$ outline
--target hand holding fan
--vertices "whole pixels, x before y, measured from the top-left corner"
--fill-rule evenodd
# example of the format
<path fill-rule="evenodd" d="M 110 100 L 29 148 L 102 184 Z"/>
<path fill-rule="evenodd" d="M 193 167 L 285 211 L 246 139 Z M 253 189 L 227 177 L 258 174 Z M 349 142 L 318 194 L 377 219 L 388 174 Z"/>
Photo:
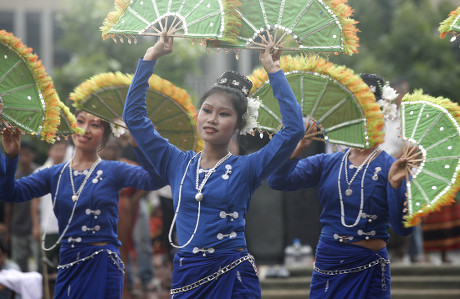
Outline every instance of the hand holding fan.
<path fill-rule="evenodd" d="M 29 134 L 36 135 L 42 140 L 53 144 L 59 122 L 59 99 L 53 85 L 51 78 L 47 76 L 44 67 L 38 59 L 37 55 L 32 54 L 32 49 L 23 45 L 19 39 L 10 33 L 0 29 L 0 118 L 3 123 L 8 123 L 19 128 L 22 131 Z"/>
<path fill-rule="evenodd" d="M 441 97 L 436 98 L 423 94 L 420 90 L 404 97 L 401 104 L 401 136 L 405 144 L 404 154 L 408 159 L 406 172 L 412 177 L 407 182 L 408 210 L 407 226 L 416 225 L 422 216 L 432 211 L 439 209 L 439 207 L 453 202 L 456 194 L 460 187 L 459 173 L 460 165 L 460 107 L 449 100 Z"/>

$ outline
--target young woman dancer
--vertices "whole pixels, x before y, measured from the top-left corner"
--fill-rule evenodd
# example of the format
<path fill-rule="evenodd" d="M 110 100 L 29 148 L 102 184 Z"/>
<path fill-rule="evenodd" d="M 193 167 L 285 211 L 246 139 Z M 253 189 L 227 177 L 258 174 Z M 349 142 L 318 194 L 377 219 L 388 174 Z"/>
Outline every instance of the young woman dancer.
<path fill-rule="evenodd" d="M 175 213 L 172 227 L 177 228 L 177 245 L 170 232 L 170 241 L 179 250 L 174 259 L 171 298 L 261 298 L 261 291 L 254 260 L 248 252 L 245 237 L 245 217 L 248 210 L 251 196 L 257 187 L 289 157 L 302 137 L 304 129 L 300 108 L 280 66 L 279 57 L 281 53 L 271 55 L 272 43 L 260 55 L 260 60 L 268 73 L 275 97 L 278 98 L 284 126 L 265 147 L 251 155 L 243 156 L 234 156 L 229 151 L 229 144 L 234 134 L 244 129 L 249 92 L 253 84 L 245 77 L 232 71 L 224 73 L 210 89 L 202 96 L 197 119 L 197 130 L 204 143 L 203 151 L 198 153 L 192 151 L 182 152 L 160 136 L 147 116 L 145 99 L 149 79 L 157 59 L 164 55 L 172 52 L 174 39 L 163 34 L 155 45 L 147 50 L 144 57 L 140 60 L 126 100 L 123 118 L 136 142 L 149 163 L 144 166 L 159 172 L 171 186 Z"/>
<path fill-rule="evenodd" d="M 15 181 L 15 174 L 20 146 L 20 132 L 11 128 L 4 128 L 2 132 L 5 158 L 0 154 L 0 200 L 11 202 L 25 201 L 51 193 L 53 202 L 54 212 L 57 217 L 59 226 L 59 238 L 56 243 L 48 249 L 61 245 L 57 279 L 55 289 L 55 298 L 122 298 L 124 265 L 121 260 L 118 248 L 121 244 L 117 237 L 118 201 L 120 189 L 130 186 L 138 189 L 153 190 L 166 185 L 161 178 L 153 175 L 141 167 L 115 161 L 102 161 L 97 152 L 103 147 L 111 132 L 109 124 L 94 116 L 80 110 L 76 115 L 77 125 L 86 131 L 84 135 L 72 135 L 75 148 L 74 156 L 66 163 L 55 165 Z"/>
<path fill-rule="evenodd" d="M 353 148 L 332 154 L 320 154 L 301 159 L 297 158 L 311 143 L 310 133 L 316 130 L 315 126 L 307 123 L 305 137 L 299 143 L 290 160 L 268 179 L 269 186 L 277 190 L 292 191 L 317 185 L 322 211 L 320 218 L 322 229 L 316 252 L 316 257 L 309 298 L 390 298 L 390 279 L 389 258 L 386 247 L 389 237 L 387 232 L 391 222 L 395 232 L 402 235 L 408 235 L 413 229 L 403 227 L 403 217 L 406 212 L 405 183 L 405 157 L 396 160 L 377 146 L 364 150 Z M 381 98 L 384 81 L 378 76 L 361 76 L 367 84 L 376 88 L 375 94 L 377 99 Z"/>

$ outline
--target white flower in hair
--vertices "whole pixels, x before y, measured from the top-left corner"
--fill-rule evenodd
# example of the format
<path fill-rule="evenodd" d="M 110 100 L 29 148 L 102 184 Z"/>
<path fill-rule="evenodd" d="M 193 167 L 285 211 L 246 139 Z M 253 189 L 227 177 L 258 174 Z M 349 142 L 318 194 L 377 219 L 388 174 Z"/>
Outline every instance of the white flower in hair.
<path fill-rule="evenodd" d="M 397 116 L 397 105 L 392 102 L 397 98 L 398 94 L 395 89 L 394 89 L 387 84 L 382 88 L 382 99 L 378 100 L 378 102 L 379 106 L 382 111 L 384 118 L 385 119 L 394 120 Z"/>
<path fill-rule="evenodd" d="M 240 134 L 243 135 L 248 133 L 252 133 L 252 132 L 258 125 L 257 119 L 258 117 L 258 110 L 261 104 L 261 100 L 258 98 L 248 98 L 248 102 L 247 111 L 243 114 L 243 118 L 245 121 L 245 126 L 240 130 Z"/>
<path fill-rule="evenodd" d="M 394 89 L 388 85 L 385 85 L 382 89 L 382 98 L 385 100 L 393 101 L 397 98 L 398 94 L 395 89 Z"/>
<path fill-rule="evenodd" d="M 110 123 L 110 125 L 112 132 L 113 135 L 118 138 L 122 135 L 126 133 L 126 130 L 122 127 L 125 126 L 126 126 L 123 121 L 124 120 L 118 119 L 114 121 L 116 123 Z"/>

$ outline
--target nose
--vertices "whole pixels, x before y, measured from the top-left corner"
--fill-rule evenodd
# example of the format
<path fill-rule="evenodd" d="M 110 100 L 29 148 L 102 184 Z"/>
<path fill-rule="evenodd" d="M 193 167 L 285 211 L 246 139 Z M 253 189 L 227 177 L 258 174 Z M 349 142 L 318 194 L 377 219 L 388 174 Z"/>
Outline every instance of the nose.
<path fill-rule="evenodd" d="M 209 116 L 209 117 L 207 121 L 208 123 L 215 124 L 217 123 L 217 114 L 213 113 Z"/>

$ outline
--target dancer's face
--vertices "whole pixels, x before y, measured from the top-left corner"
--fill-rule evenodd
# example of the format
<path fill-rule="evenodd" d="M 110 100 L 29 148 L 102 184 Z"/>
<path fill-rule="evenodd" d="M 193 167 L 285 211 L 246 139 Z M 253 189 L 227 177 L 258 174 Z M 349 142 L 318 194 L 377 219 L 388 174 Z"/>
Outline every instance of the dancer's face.
<path fill-rule="evenodd" d="M 85 150 L 97 150 L 101 144 L 104 132 L 104 127 L 101 120 L 97 117 L 86 112 L 81 112 L 76 116 L 77 126 L 85 130 L 85 134 L 81 136 L 77 134 L 71 135 L 76 148 L 79 148 Z"/>
<path fill-rule="evenodd" d="M 228 144 L 235 132 L 238 118 L 237 113 L 230 99 L 224 93 L 213 93 L 203 103 L 197 117 L 197 122 L 198 132 L 201 138 L 206 142 L 218 145 Z"/>

